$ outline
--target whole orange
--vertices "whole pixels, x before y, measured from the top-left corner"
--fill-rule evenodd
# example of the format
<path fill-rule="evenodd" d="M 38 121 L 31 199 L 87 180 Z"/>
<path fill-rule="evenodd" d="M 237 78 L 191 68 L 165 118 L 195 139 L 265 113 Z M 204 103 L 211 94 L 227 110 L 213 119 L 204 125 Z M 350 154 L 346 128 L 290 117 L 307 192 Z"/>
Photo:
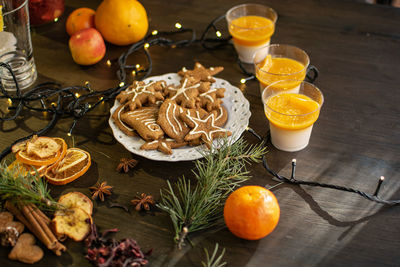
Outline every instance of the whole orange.
<path fill-rule="evenodd" d="M 229 230 L 235 235 L 241 238 L 249 240 L 257 240 L 262 238 L 271 233 L 277 225 L 280 217 L 280 207 L 274 194 L 270 191 L 260 186 L 243 186 L 230 194 L 225 203 L 224 210 L 224 220 Z"/>
<path fill-rule="evenodd" d="M 66 29 L 67 33 L 71 36 L 75 33 L 83 29 L 91 28 L 95 28 L 95 22 L 94 20 L 95 16 L 95 12 L 94 10 L 89 8 L 83 7 L 84 8 L 79 8 L 73 11 L 68 17 L 66 23 Z"/>
<path fill-rule="evenodd" d="M 146 11 L 142 5 L 137 0 L 104 0 L 98 7 L 96 11 L 95 22 L 96 27 L 100 32 L 106 41 L 116 45 L 128 45 L 140 41 L 146 35 L 148 28 L 148 20 Z"/>

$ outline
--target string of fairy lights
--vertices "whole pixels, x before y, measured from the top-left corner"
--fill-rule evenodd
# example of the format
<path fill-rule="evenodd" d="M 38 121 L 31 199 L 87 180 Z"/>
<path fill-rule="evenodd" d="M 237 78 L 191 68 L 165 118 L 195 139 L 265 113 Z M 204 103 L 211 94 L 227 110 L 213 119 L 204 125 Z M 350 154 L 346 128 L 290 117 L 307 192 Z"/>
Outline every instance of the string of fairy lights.
<path fill-rule="evenodd" d="M 30 138 L 34 135 L 42 135 L 46 133 L 56 125 L 58 119 L 65 117 L 74 118 L 67 135 L 71 136 L 78 121 L 102 103 L 112 100 L 123 90 L 129 87 L 128 80 L 128 72 L 137 80 L 143 80 L 151 74 L 153 64 L 149 48 L 155 45 L 174 48 L 187 47 L 199 42 L 206 49 L 219 49 L 229 44 L 231 36 L 223 37 L 222 31 L 217 26 L 218 22 L 224 19 L 225 14 L 212 20 L 202 33 L 198 40 L 195 30 L 183 27 L 181 23 L 177 22 L 173 31 L 162 31 L 154 30 L 142 40 L 130 46 L 118 59 L 118 69 L 117 74 L 118 86 L 102 91 L 93 91 L 88 80 L 82 86 L 72 86 L 62 87 L 60 83 L 50 82 L 42 83 L 25 92 L 21 92 L 13 70 L 8 64 L 0 62 L 0 67 L 9 72 L 13 77 L 16 89 L 15 94 L 10 94 L 0 82 L 0 99 L 7 99 L 9 106 L 9 114 L 0 118 L 1 122 L 16 120 L 22 113 L 23 109 L 52 114 L 51 119 L 43 128 L 35 131 L 24 137 L 17 139 L 0 153 L 0 161 L 9 154 L 13 145 Z M 292 161 L 292 173 L 290 178 L 281 176 L 270 168 L 264 155 L 263 165 L 268 172 L 282 183 L 323 187 L 343 191 L 355 193 L 367 199 L 381 204 L 392 205 L 400 204 L 400 200 L 384 200 L 377 196 L 384 180 L 383 176 L 378 180 L 378 184 L 374 194 L 370 194 L 351 188 L 330 184 L 299 180 L 295 178 L 296 159 Z M 132 54 L 143 50 L 147 61 L 147 67 L 139 64 L 128 65 L 127 61 Z M 256 78 L 253 73 L 248 72 L 241 61 L 237 59 L 238 66 L 246 77 L 240 78 L 240 83 L 244 84 L 248 81 Z M 189 34 L 190 38 L 174 41 L 171 37 L 185 34 Z M 269 137 L 263 138 L 250 128 L 246 129 L 264 143 Z M 317 69 L 313 69 L 314 77 L 309 79 L 314 81 L 318 73 Z M 107 59 L 106 64 L 111 68 L 112 62 Z"/>

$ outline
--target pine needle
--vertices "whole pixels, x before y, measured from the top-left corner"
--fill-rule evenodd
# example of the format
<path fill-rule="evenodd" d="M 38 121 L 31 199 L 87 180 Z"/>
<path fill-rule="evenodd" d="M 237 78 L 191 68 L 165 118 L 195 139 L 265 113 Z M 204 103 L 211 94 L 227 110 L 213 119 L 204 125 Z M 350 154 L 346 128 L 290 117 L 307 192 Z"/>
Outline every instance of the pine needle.
<path fill-rule="evenodd" d="M 3 202 L 7 200 L 12 202 L 16 204 L 34 204 L 43 210 L 53 210 L 57 209 L 58 205 L 51 197 L 48 189 L 46 181 L 41 178 L 37 175 L 33 175 L 29 173 L 25 175 L 21 173 L 19 166 L 16 166 L 9 170 L 5 164 L 0 164 L 0 200 Z"/>
<path fill-rule="evenodd" d="M 175 232 L 175 240 L 178 244 L 179 249 L 183 245 L 187 234 L 209 228 L 218 225 L 221 221 L 224 202 L 228 195 L 238 187 L 242 183 L 250 178 L 249 173 L 246 169 L 246 164 L 253 162 L 260 162 L 262 155 L 266 153 L 266 149 L 261 145 L 249 146 L 241 137 L 236 143 L 232 144 L 225 139 L 221 143 L 219 148 L 213 148 L 208 152 L 204 154 L 204 159 L 195 161 L 195 167 L 193 171 L 194 176 L 197 181 L 196 185 L 191 185 L 190 181 L 184 177 L 179 178 L 173 187 L 167 180 L 168 188 L 161 191 L 161 201 L 157 206 L 169 214 L 173 224 Z"/>
<path fill-rule="evenodd" d="M 226 265 L 228 263 L 224 262 L 221 262 L 225 252 L 225 248 L 221 250 L 223 251 L 217 256 L 219 245 L 220 244 L 216 243 L 213 253 L 210 258 L 207 248 L 204 248 L 204 251 L 206 255 L 206 262 L 203 262 L 202 260 L 202 266 L 205 267 L 222 267 Z"/>

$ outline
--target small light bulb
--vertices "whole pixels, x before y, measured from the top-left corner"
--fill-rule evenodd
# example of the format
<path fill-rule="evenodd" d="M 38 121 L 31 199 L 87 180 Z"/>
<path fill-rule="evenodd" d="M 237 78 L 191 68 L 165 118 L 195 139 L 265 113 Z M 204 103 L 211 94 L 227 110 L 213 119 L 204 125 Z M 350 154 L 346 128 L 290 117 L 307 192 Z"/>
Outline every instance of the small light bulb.
<path fill-rule="evenodd" d="M 109 68 L 112 64 L 110 60 L 108 59 L 106 62 L 107 66 L 109 66 Z"/>
<path fill-rule="evenodd" d="M 90 109 L 91 108 L 91 104 L 88 104 L 88 108 Z"/>
<path fill-rule="evenodd" d="M 101 102 L 104 98 L 105 97 L 100 97 L 99 99 Z"/>
<path fill-rule="evenodd" d="M 55 17 L 54 22 L 56 22 L 60 19 L 58 18 L 56 18 Z"/>
<path fill-rule="evenodd" d="M 75 93 L 75 97 L 79 98 L 80 94 L 79 93 Z"/>
<path fill-rule="evenodd" d="M 90 82 L 89 81 L 85 81 L 84 85 L 87 87 L 90 87 Z"/>
<path fill-rule="evenodd" d="M 178 21 L 175 25 L 175 26 L 177 29 L 181 29 L 182 27 L 182 26 Z"/>
<path fill-rule="evenodd" d="M 12 99 L 10 98 L 8 98 L 8 103 L 11 107 L 12 103 Z"/>
<path fill-rule="evenodd" d="M 135 68 L 136 66 L 136 69 L 138 69 L 140 68 L 140 64 L 136 64 Z"/>
<path fill-rule="evenodd" d="M 223 34 L 219 31 L 216 31 L 216 35 L 217 37 L 221 37 L 222 35 Z"/>
<path fill-rule="evenodd" d="M 158 31 L 157 30 L 153 30 L 152 33 L 153 36 L 158 34 Z"/>
<path fill-rule="evenodd" d="M 145 43 L 144 46 L 145 49 L 148 49 L 150 47 L 149 43 Z"/>
<path fill-rule="evenodd" d="M 246 83 L 246 79 L 242 78 L 240 81 L 240 83 L 245 84 Z"/>
<path fill-rule="evenodd" d="M 52 107 L 56 107 L 57 106 L 55 102 L 52 102 L 51 105 Z"/>
<path fill-rule="evenodd" d="M 119 84 L 119 87 L 123 87 L 125 84 L 126 83 L 122 82 Z"/>
<path fill-rule="evenodd" d="M 136 71 L 134 69 L 131 73 L 132 76 L 135 76 L 136 75 Z"/>
<path fill-rule="evenodd" d="M 68 132 L 67 135 L 68 136 L 70 137 L 72 134 Z"/>

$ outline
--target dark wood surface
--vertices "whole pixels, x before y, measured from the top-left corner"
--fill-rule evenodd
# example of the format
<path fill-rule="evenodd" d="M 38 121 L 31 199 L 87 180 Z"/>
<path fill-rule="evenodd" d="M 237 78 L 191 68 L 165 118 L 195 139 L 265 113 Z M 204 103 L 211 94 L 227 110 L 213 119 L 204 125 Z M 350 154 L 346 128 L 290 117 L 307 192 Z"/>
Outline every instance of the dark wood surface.
<path fill-rule="evenodd" d="M 309 147 L 297 153 L 278 152 L 271 144 L 267 157 L 271 166 L 282 174 L 289 174 L 291 158 L 297 158 L 297 178 L 354 187 L 372 193 L 381 174 L 386 177 L 380 193 L 383 198 L 400 199 L 400 189 L 400 9 L 345 1 L 304 1 L 272 0 L 267 2 L 253 1 L 270 5 L 279 15 L 272 43 L 291 44 L 302 48 L 310 55 L 311 61 L 321 72 L 316 84 L 324 92 L 325 102 L 319 119 L 314 127 Z M 216 242 L 226 249 L 225 259 L 229 266 L 400 266 L 400 208 L 378 205 L 353 194 L 320 188 L 280 185 L 272 190 L 277 197 L 281 208 L 280 222 L 272 234 L 259 241 L 246 241 L 235 237 L 225 227 L 191 235 L 195 248 L 188 246 L 181 251 L 175 250 L 171 222 L 167 214 L 158 211 L 145 214 L 112 209 L 101 203 L 95 205 L 94 220 L 100 229 L 119 228 L 116 238 L 134 237 L 144 250 L 153 249 L 150 266 L 201 266 L 204 246 L 211 250 Z M 75 146 L 85 149 L 91 153 L 94 163 L 88 175 L 66 186 L 50 186 L 55 197 L 64 192 L 76 190 L 89 194 L 88 188 L 98 180 L 106 180 L 115 187 L 112 200 L 125 204 L 138 192 L 146 192 L 159 199 L 160 189 L 165 187 L 167 179 L 174 181 L 183 174 L 190 175 L 191 162 L 168 163 L 148 160 L 132 155 L 140 161 L 137 168 L 127 174 L 119 174 L 114 170 L 120 158 L 132 156 L 114 138 L 108 124 L 109 104 L 103 104 L 97 111 L 80 121 L 74 131 Z M 106 59 L 115 59 L 128 48 L 108 45 L 105 60 L 91 67 L 80 67 L 73 62 L 68 49 L 68 37 L 64 29 L 65 18 L 75 8 L 85 6 L 96 8 L 100 1 L 69 0 L 66 4 L 66 11 L 58 23 L 35 28 L 32 33 L 35 60 L 39 74 L 39 82 L 55 80 L 65 85 L 80 85 L 89 80 L 95 90 L 103 90 L 115 86 L 117 82 L 114 68 L 108 68 L 105 63 Z M 149 15 L 150 29 L 171 30 L 176 21 L 201 33 L 210 21 L 241 1 L 235 0 L 169 1 L 142 1 Z M 224 66 L 225 70 L 218 76 L 237 86 L 243 76 L 235 62 L 236 54 L 231 46 L 209 52 L 197 44 L 190 47 L 179 49 L 152 47 L 153 75 L 175 72 L 183 66 L 192 67 L 196 60 L 207 66 Z M 4 148 L 11 142 L 46 124 L 41 114 L 27 113 L 15 122 L 2 123 L 0 149 Z M 82 243 L 67 241 L 68 250 L 60 258 L 47 251 L 37 266 L 88 266 Z M 267 120 L 264 116 L 257 81 L 250 81 L 243 92 L 251 104 L 250 126 L 263 135 L 268 132 Z M 253 178 L 246 184 L 265 185 L 276 184 L 259 163 L 248 166 Z M 66 134 L 71 123 L 71 119 L 62 119 L 48 135 L 66 138 L 70 146 L 73 142 Z M 0 248 L 0 266 L 23 266 L 7 259 L 8 248 Z M 131 62 L 146 63 L 141 55 L 134 55 Z M 257 139 L 245 132 L 245 139 L 254 144 Z"/>

